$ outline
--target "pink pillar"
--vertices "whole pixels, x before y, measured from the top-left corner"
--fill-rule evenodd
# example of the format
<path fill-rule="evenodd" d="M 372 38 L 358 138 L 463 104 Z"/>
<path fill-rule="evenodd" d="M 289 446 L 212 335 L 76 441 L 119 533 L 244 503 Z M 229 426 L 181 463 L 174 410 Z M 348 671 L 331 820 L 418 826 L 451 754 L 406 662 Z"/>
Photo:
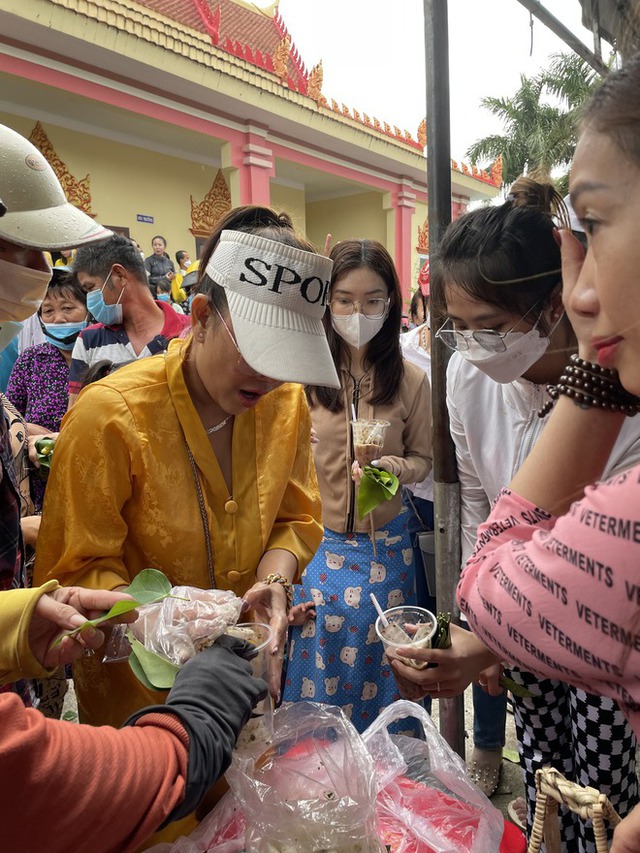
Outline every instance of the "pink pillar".
<path fill-rule="evenodd" d="M 454 221 L 464 214 L 467 210 L 470 199 L 465 196 L 452 196 L 452 221 Z"/>
<path fill-rule="evenodd" d="M 238 203 L 243 205 L 248 204 L 270 205 L 270 180 L 275 174 L 273 152 L 266 140 L 266 130 L 249 127 L 241 142 L 231 144 L 231 163 L 237 170 L 237 174 L 239 198 Z"/>
<path fill-rule="evenodd" d="M 412 272 L 411 268 L 412 248 L 412 220 L 415 209 L 416 194 L 409 182 L 403 182 L 393 196 L 392 203 L 395 213 L 395 263 L 403 295 L 403 302 L 407 304 L 411 298 L 411 283 Z"/>

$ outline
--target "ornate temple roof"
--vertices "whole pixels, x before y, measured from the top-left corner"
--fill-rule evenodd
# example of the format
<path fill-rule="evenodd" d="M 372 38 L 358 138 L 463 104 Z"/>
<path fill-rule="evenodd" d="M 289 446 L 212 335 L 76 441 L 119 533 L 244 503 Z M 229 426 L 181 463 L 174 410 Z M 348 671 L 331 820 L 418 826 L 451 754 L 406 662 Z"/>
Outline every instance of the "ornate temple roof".
<path fill-rule="evenodd" d="M 164 17 L 207 35 L 212 44 L 247 61 L 279 76 L 290 88 L 306 94 L 309 74 L 303 63 L 279 12 L 277 0 L 270 7 L 260 8 L 244 0 L 137 0 L 138 4 Z"/>

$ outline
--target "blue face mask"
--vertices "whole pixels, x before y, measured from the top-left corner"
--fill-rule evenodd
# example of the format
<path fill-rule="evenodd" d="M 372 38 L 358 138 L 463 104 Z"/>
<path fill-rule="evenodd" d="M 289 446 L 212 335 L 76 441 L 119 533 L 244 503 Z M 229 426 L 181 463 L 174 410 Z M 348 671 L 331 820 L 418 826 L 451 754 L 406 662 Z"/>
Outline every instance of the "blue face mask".
<path fill-rule="evenodd" d="M 72 350 L 79 333 L 86 327 L 86 320 L 78 322 L 56 323 L 41 323 L 44 333 L 57 348 L 64 350 Z"/>
<path fill-rule="evenodd" d="M 118 325 L 122 324 L 123 320 L 122 306 L 120 302 L 124 288 L 122 290 L 115 304 L 106 304 L 103 295 L 104 290 L 111 276 L 111 271 L 105 280 L 101 290 L 97 290 L 90 291 L 87 295 L 87 309 L 92 316 L 100 323 L 106 326 Z"/>
<path fill-rule="evenodd" d="M 157 299 L 160 301 L 167 302 L 165 303 L 170 303 L 170 297 L 167 293 L 162 293 L 157 295 Z"/>

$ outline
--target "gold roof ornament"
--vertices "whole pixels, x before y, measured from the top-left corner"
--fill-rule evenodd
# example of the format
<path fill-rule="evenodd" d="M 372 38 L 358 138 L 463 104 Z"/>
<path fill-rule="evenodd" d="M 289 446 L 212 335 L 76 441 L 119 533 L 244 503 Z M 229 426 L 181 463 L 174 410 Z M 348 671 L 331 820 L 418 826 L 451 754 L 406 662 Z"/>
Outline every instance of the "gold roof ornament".
<path fill-rule="evenodd" d="M 190 195 L 191 209 L 191 225 L 190 232 L 194 237 L 206 239 L 210 236 L 215 225 L 223 215 L 231 209 L 231 195 L 226 183 L 222 170 L 219 169 L 211 186 L 201 203 L 196 202 Z"/>
<path fill-rule="evenodd" d="M 501 154 L 497 158 L 490 169 L 490 179 L 493 184 L 498 187 L 502 186 L 503 164 L 503 159 Z"/>
<path fill-rule="evenodd" d="M 429 254 L 429 236 L 428 217 L 427 215 L 422 226 L 418 225 L 418 242 L 417 251 L 423 254 Z"/>
<path fill-rule="evenodd" d="M 56 152 L 41 123 L 37 121 L 29 137 L 29 141 L 40 151 L 51 166 L 62 187 L 68 201 L 86 214 L 95 218 L 96 214 L 91 212 L 90 174 L 88 174 L 82 179 L 78 180 L 71 173 L 66 164 Z"/>
<path fill-rule="evenodd" d="M 289 75 L 288 66 L 291 41 L 291 37 L 287 34 L 280 42 L 277 47 L 273 58 L 274 72 L 284 84 Z"/>
<path fill-rule="evenodd" d="M 417 138 L 420 145 L 424 150 L 427 144 L 427 130 L 426 117 L 420 123 L 418 127 L 417 134 Z"/>
<path fill-rule="evenodd" d="M 327 107 L 327 100 L 322 93 L 323 77 L 323 64 L 321 59 L 312 69 L 309 76 L 307 93 L 310 98 L 315 101 L 318 106 Z"/>

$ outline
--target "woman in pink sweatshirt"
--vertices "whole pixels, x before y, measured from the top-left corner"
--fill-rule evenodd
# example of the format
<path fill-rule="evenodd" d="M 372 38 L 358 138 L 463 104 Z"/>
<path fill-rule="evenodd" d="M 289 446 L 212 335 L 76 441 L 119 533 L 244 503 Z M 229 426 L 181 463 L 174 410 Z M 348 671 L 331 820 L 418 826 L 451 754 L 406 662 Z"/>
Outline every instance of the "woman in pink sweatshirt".
<path fill-rule="evenodd" d="M 476 549 L 463 572 L 457 594 L 460 605 L 479 641 L 455 630 L 452 650 L 423 652 L 420 656 L 440 665 L 420 672 L 394 663 L 395 674 L 407 691 L 443 697 L 455 695 L 492 662 L 508 660 L 543 677 L 557 678 L 616 699 L 636 732 L 640 729 L 640 465 L 604 482 L 598 482 L 626 416 L 640 412 L 640 407 L 640 333 L 640 245 L 636 237 L 640 211 L 640 55 L 605 80 L 585 111 L 571 175 L 571 203 L 588 236 L 587 254 L 568 232 L 561 232 L 564 289 L 563 300 L 579 340 L 579 353 L 566 368 L 554 392 L 558 399 L 543 434 L 509 486 L 500 495 L 488 520 L 479 528 Z M 614 835 L 613 852 L 640 849 L 640 806 L 624 820 Z"/>

